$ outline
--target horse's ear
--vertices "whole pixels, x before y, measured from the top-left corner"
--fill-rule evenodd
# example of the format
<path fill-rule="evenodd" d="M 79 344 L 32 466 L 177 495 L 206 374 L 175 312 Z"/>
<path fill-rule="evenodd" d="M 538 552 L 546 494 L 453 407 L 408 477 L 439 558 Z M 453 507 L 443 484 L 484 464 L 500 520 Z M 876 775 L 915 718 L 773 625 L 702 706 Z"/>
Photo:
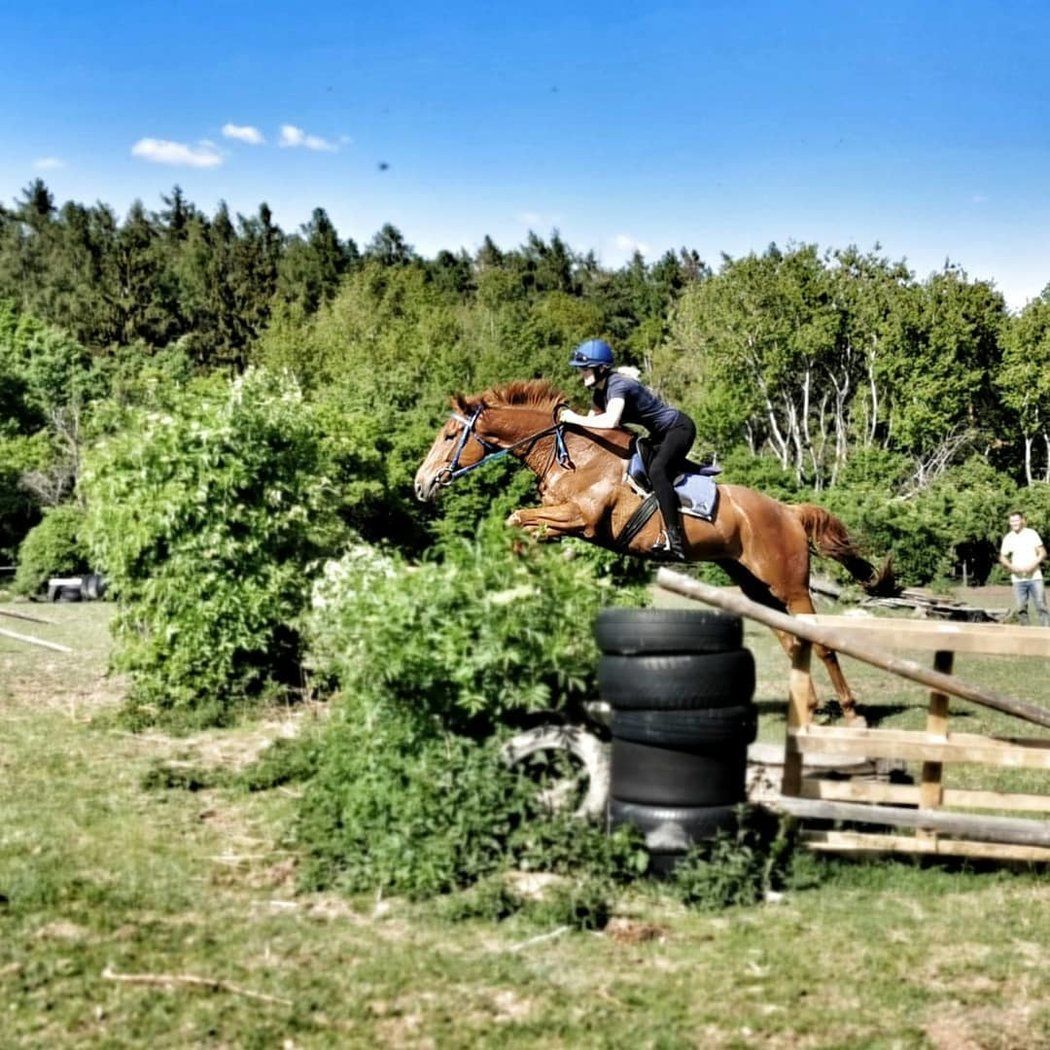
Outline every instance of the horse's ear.
<path fill-rule="evenodd" d="M 466 395 L 461 392 L 456 392 L 450 397 L 450 402 L 452 409 L 462 415 L 467 414 Z"/>

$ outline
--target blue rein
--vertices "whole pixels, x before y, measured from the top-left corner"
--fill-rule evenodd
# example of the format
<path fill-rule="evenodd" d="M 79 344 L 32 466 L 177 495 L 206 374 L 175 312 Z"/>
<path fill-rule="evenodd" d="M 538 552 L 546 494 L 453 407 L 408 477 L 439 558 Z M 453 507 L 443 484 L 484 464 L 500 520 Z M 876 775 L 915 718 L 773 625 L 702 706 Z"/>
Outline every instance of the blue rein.
<path fill-rule="evenodd" d="M 475 427 L 484 407 L 480 405 L 469 419 L 455 412 L 451 413 L 451 418 L 462 424 L 463 428 L 451 461 L 440 473 L 448 479 L 443 483 L 447 484 L 489 462 L 505 455 L 524 445 L 530 444 L 552 432 L 555 436 L 555 452 L 558 463 L 565 468 L 571 468 L 572 464 L 564 438 L 562 425 L 557 423 L 504 448 L 476 434 Z M 460 458 L 469 438 L 476 440 L 482 447 L 485 454 L 477 462 L 464 467 L 459 466 Z"/>

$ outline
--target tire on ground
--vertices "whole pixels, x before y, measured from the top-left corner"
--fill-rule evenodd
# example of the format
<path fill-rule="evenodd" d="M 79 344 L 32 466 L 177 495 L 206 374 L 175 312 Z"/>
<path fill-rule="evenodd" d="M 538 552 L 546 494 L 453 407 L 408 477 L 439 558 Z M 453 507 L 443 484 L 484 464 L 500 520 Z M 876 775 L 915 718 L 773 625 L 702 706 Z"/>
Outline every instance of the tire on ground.
<path fill-rule="evenodd" d="M 736 806 L 690 807 L 670 807 L 639 804 L 612 798 L 609 804 L 608 820 L 611 828 L 631 824 L 644 834 L 646 847 L 651 853 L 660 854 L 686 853 L 695 843 L 714 838 L 719 831 L 731 831 L 737 827 Z"/>
<path fill-rule="evenodd" d="M 681 710 L 734 706 L 751 701 L 755 687 L 755 664 L 753 654 L 745 648 L 718 653 L 635 656 L 605 654 L 599 659 L 598 684 L 600 696 L 616 709 Z"/>
<path fill-rule="evenodd" d="M 515 735 L 502 746 L 501 753 L 505 763 L 512 767 L 535 755 L 545 751 L 565 751 L 573 755 L 581 764 L 587 776 L 586 793 L 572 815 L 580 819 L 597 819 L 605 812 L 609 796 L 610 770 L 608 751 L 600 739 L 580 727 L 551 725 L 541 725 L 532 730 Z M 573 795 L 574 783 L 568 783 L 549 789 L 550 808 L 559 809 Z"/>
<path fill-rule="evenodd" d="M 755 739 L 757 732 L 757 708 L 751 703 L 727 707 L 686 711 L 614 710 L 611 725 L 611 732 L 614 738 L 660 747 L 684 749 L 747 744 Z"/>
<path fill-rule="evenodd" d="M 595 633 L 599 648 L 606 653 L 631 655 L 681 653 L 708 653 L 738 649 L 742 646 L 743 630 L 741 619 L 713 611 L 695 610 L 618 608 L 601 609 L 596 620 Z"/>
<path fill-rule="evenodd" d="M 611 795 L 621 801 L 673 807 L 724 806 L 746 801 L 747 743 L 743 741 L 689 749 L 668 748 L 614 737 L 612 745 L 611 774 Z"/>

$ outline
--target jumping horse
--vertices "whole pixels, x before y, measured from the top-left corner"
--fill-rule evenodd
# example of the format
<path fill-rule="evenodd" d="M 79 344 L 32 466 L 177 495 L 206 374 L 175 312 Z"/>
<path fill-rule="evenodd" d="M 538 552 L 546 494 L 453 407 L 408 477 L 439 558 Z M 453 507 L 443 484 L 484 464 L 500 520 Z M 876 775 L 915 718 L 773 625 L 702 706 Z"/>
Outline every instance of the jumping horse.
<path fill-rule="evenodd" d="M 443 425 L 415 477 L 415 494 L 420 501 L 431 501 L 446 485 L 496 456 L 513 455 L 537 476 L 541 506 L 513 511 L 506 522 L 542 539 L 577 537 L 619 552 L 648 557 L 659 536 L 662 521 L 658 513 L 623 543 L 618 542 L 643 500 L 625 477 L 635 435 L 625 430 L 595 430 L 557 423 L 557 413 L 567 398 L 545 380 L 513 382 L 477 395 L 453 395 L 451 416 Z M 800 614 L 814 613 L 809 588 L 810 548 L 841 563 L 870 595 L 893 593 L 894 583 L 890 559 L 878 571 L 864 559 L 843 523 L 823 508 L 810 504 L 788 505 L 742 485 L 722 484 L 711 521 L 683 516 L 686 557 L 690 561 L 707 561 L 719 564 L 748 597 L 778 611 Z M 846 722 L 859 723 L 855 699 L 833 650 L 815 646 L 835 689 Z M 789 657 L 800 643 L 794 635 L 776 632 Z M 816 694 L 811 689 L 810 707 L 817 708 Z"/>

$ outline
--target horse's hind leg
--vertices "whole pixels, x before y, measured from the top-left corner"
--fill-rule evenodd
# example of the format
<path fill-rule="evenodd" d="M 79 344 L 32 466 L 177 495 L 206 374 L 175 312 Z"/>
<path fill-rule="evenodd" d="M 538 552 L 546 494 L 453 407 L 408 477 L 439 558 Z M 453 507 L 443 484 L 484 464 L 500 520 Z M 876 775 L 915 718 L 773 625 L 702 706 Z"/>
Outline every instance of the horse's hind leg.
<path fill-rule="evenodd" d="M 846 722 L 854 726 L 864 726 L 864 719 L 857 713 L 855 697 L 845 677 L 835 651 L 817 643 L 813 643 L 814 651 L 823 662 L 836 693 Z M 787 603 L 787 610 L 794 615 L 816 613 L 807 589 L 807 592 L 796 596 Z M 816 703 L 815 690 L 810 700 L 814 710 Z M 791 635 L 794 642 L 798 644 L 798 639 Z"/>
<path fill-rule="evenodd" d="M 725 560 L 717 563 L 749 599 L 768 608 L 781 612 L 791 611 L 786 603 L 773 593 L 770 588 L 739 562 Z M 802 642 L 796 635 L 786 631 L 774 630 L 774 634 L 793 665 Z M 818 699 L 810 677 L 807 702 L 811 719 L 818 706 Z"/>
<path fill-rule="evenodd" d="M 807 585 L 773 589 L 762 581 L 749 569 L 738 562 L 720 561 L 720 565 L 740 588 L 745 596 L 769 608 L 795 615 L 815 613 Z M 837 695 L 846 723 L 863 726 L 863 720 L 856 712 L 856 700 L 843 674 L 836 652 L 814 642 L 814 650 L 824 664 Z M 783 631 L 774 631 L 787 656 L 793 661 L 802 642 L 795 634 Z M 810 679 L 808 703 L 811 715 L 817 710 L 819 703 L 815 689 Z"/>

